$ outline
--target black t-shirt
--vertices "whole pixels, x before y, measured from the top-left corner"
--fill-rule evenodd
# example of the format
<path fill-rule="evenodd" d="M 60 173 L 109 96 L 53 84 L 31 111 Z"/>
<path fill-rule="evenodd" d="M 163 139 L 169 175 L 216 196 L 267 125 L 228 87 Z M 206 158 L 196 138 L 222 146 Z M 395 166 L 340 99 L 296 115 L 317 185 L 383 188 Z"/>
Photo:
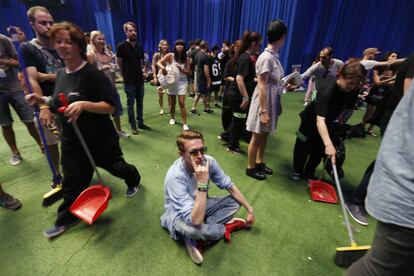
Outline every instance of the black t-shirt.
<path fill-rule="evenodd" d="M 26 67 L 36 67 L 36 70 L 41 73 L 56 73 L 57 70 L 63 66 L 64 66 L 64 62 L 60 58 L 56 50 L 43 47 L 42 48 L 43 51 L 48 51 L 49 55 L 44 53 L 30 42 L 23 42 L 20 47 Z M 48 81 L 44 81 L 39 83 L 43 93 L 43 95 L 48 96 L 53 95 L 55 82 Z"/>
<path fill-rule="evenodd" d="M 64 69 L 60 69 L 57 74 L 55 90 L 51 105 L 55 109 L 62 106 L 58 98 L 58 93 L 64 93 L 69 103 L 69 104 L 78 101 L 86 101 L 97 102 L 104 101 L 112 105 L 115 105 L 113 94 L 112 86 L 108 78 L 91 64 L 88 63 L 78 71 L 73 73 L 66 73 Z M 77 120 L 77 124 L 88 146 L 92 149 L 98 149 L 108 144 L 112 144 L 117 141 L 118 137 L 109 114 L 100 114 L 83 111 Z M 81 145 L 71 124 L 67 122 L 67 118 L 63 114 L 58 112 L 62 130 L 62 142 L 66 142 L 73 146 L 80 148 Z"/>
<path fill-rule="evenodd" d="M 403 63 L 399 65 L 394 86 L 391 90 L 391 92 L 385 103 L 385 109 L 383 114 L 382 121 L 387 124 L 391 117 L 398 104 L 403 96 L 404 90 L 404 82 L 405 78 L 414 78 L 414 54 L 411 54 Z"/>
<path fill-rule="evenodd" d="M 325 120 L 328 130 L 334 124 L 342 124 L 346 122 L 352 114 L 353 111 L 358 98 L 359 90 L 348 92 L 341 91 L 336 83 L 329 89 L 318 91 L 316 101 L 312 101 L 305 109 L 301 114 L 302 119 L 308 121 L 311 126 L 316 128 L 316 115 L 327 118 Z"/>
<path fill-rule="evenodd" d="M 194 48 L 190 53 L 189 57 L 191 58 L 191 62 L 190 67 L 191 65 L 191 69 L 194 73 L 195 69 L 196 65 L 197 65 L 196 58 L 197 54 L 202 50 L 199 48 Z"/>
<path fill-rule="evenodd" d="M 144 52 L 142 46 L 137 42 L 134 48 L 128 41 L 123 41 L 117 45 L 117 51 L 116 56 L 122 59 L 122 66 L 121 68 L 124 84 L 130 85 L 143 84 L 144 81 L 142 71 L 142 62 L 144 59 Z"/>
<path fill-rule="evenodd" d="M 196 56 L 197 66 L 197 73 L 196 71 L 197 82 L 202 83 L 207 83 L 207 79 L 204 73 L 204 65 L 210 65 L 210 61 L 211 61 L 209 57 L 204 51 L 200 51 Z"/>
<path fill-rule="evenodd" d="M 209 57 L 209 70 L 213 86 L 218 85 L 222 84 L 221 83 L 222 76 L 221 65 L 220 61 L 218 57 L 210 56 Z"/>
<path fill-rule="evenodd" d="M 244 81 L 248 95 L 251 97 L 254 91 L 256 84 L 254 80 L 255 76 L 255 63 L 257 58 L 248 54 L 249 53 L 243 52 L 239 57 L 237 61 L 236 72 L 236 76 L 239 75 L 244 77 Z M 233 82 L 230 86 L 229 96 L 238 96 L 242 97 L 239 90 L 236 82 Z"/>

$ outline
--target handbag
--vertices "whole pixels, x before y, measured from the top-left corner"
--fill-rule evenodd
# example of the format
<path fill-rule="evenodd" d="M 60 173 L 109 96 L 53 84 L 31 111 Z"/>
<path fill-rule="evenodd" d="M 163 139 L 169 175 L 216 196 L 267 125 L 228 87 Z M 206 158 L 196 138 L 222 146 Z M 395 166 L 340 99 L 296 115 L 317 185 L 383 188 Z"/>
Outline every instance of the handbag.
<path fill-rule="evenodd" d="M 159 70 L 157 76 L 159 82 L 162 87 L 166 87 L 172 85 L 176 80 L 177 70 L 171 65 L 169 64 L 165 66 L 167 73 L 166 75 L 163 74 L 163 70 Z"/>

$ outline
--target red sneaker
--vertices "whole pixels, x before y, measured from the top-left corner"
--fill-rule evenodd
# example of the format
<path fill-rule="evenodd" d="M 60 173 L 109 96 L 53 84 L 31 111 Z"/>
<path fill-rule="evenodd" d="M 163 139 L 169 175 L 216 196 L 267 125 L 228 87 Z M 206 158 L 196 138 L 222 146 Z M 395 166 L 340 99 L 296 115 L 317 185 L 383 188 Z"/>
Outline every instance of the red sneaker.
<path fill-rule="evenodd" d="M 230 243 L 231 239 L 230 235 L 233 231 L 250 228 L 250 224 L 249 226 L 244 219 L 238 218 L 233 218 L 233 219 L 226 223 L 225 224 L 225 232 L 224 237 L 226 241 Z"/>

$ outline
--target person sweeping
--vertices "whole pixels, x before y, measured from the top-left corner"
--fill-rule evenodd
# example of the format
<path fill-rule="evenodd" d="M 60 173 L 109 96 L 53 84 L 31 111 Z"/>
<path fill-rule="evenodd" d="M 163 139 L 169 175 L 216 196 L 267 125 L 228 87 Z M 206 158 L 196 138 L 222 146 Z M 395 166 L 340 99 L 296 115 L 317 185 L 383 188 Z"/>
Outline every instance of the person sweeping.
<path fill-rule="evenodd" d="M 63 93 L 70 103 L 63 114 L 58 113 L 61 127 L 62 155 L 62 168 L 65 176 L 62 187 L 63 203 L 58 207 L 57 219 L 52 227 L 44 231 L 44 235 L 49 238 L 56 237 L 78 222 L 77 218 L 70 213 L 69 208 L 82 191 L 89 186 L 94 172 L 90 164 L 71 123 L 75 121 L 83 135 L 97 166 L 104 168 L 112 174 L 125 180 L 128 187 L 125 197 L 133 197 L 139 190 L 141 177 L 136 167 L 125 162 L 119 143 L 119 138 L 109 116 L 114 110 L 114 103 L 113 94 L 110 90 L 111 85 L 105 75 L 94 67 L 86 62 L 86 44 L 84 35 L 80 28 L 72 23 L 64 22 L 53 25 L 49 33 L 60 56 L 67 66 L 58 71 L 53 97 L 48 101 L 48 99 L 37 95 L 28 95 L 27 99 L 30 104 L 47 104 L 51 111 L 55 112 L 61 105 L 57 94 Z"/>

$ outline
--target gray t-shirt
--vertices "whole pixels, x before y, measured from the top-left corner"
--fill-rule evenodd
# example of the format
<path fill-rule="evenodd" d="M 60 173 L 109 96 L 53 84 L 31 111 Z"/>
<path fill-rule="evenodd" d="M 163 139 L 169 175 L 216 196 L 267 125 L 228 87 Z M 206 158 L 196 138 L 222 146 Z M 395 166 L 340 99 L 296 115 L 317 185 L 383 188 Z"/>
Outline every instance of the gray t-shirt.
<path fill-rule="evenodd" d="M 17 76 L 18 70 L 17 72 L 17 67 L 4 65 L 0 65 L 0 92 L 14 92 L 22 90 L 19 82 Z M 5 59 L 9 59 L 11 58 L 16 59 L 17 54 L 15 49 L 13 46 L 12 42 L 9 38 L 5 36 L 0 34 L 0 58 Z"/>
<path fill-rule="evenodd" d="M 331 59 L 334 61 L 328 69 L 328 70 L 323 66 L 321 62 L 317 62 L 306 70 L 302 75 L 303 78 L 310 78 L 314 76 L 315 89 L 318 91 L 324 91 L 332 87 L 335 82 L 336 82 L 337 78 L 337 73 L 344 64 L 341 60 L 335 59 Z"/>
<path fill-rule="evenodd" d="M 402 98 L 391 118 L 380 147 L 374 170 L 369 183 L 367 195 L 365 202 L 367 210 L 371 215 L 383 223 L 387 223 L 409 228 L 414 229 L 414 146 L 413 142 L 414 136 L 414 82 L 412 82 L 407 94 Z"/>

